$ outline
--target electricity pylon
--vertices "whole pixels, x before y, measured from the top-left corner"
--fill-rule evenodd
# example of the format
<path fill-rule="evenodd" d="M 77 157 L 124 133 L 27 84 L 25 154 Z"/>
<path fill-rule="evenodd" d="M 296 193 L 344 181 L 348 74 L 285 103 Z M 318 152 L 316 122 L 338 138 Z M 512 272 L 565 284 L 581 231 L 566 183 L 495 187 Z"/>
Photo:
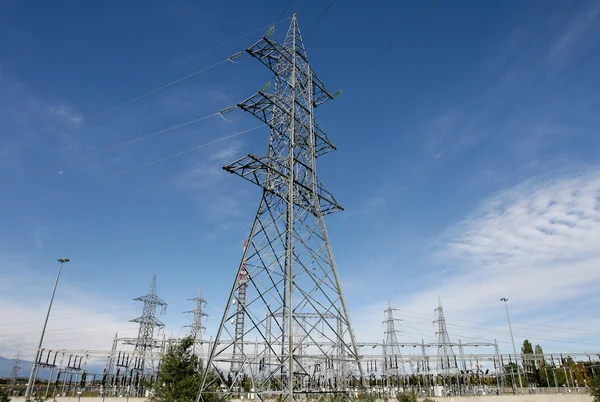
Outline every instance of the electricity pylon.
<path fill-rule="evenodd" d="M 439 296 L 438 298 L 438 307 L 434 310 L 438 319 L 433 322 L 438 324 L 438 330 L 435 334 L 438 336 L 437 373 L 444 375 L 444 380 L 446 375 L 451 375 L 455 374 L 459 371 L 456 359 L 447 330 L 444 313 Z"/>
<path fill-rule="evenodd" d="M 202 288 L 199 287 L 198 296 L 187 300 L 196 302 L 196 306 L 194 310 L 184 312 L 192 314 L 192 324 L 184 326 L 190 328 L 189 334 L 194 340 L 193 352 L 197 356 L 200 367 L 203 367 L 203 341 L 202 337 L 206 328 L 203 326 L 203 319 L 208 316 L 203 310 L 204 305 L 206 302 L 202 297 Z"/>
<path fill-rule="evenodd" d="M 149 289 L 147 294 L 133 300 L 143 302 L 143 311 L 140 317 L 130 320 L 130 322 L 134 322 L 139 324 L 139 326 L 137 338 L 130 338 L 125 340 L 124 344 L 134 345 L 134 354 L 137 355 L 138 361 L 135 365 L 135 370 L 143 373 L 146 368 L 154 370 L 154 358 L 152 354 L 153 349 L 159 349 L 162 344 L 161 340 L 155 339 L 155 329 L 161 330 L 165 325 L 155 316 L 166 313 L 167 303 L 162 300 L 157 294 L 156 275 L 154 275 Z"/>
<path fill-rule="evenodd" d="M 21 356 L 19 352 L 15 357 L 14 361 L 9 382 L 10 385 L 16 385 L 17 378 L 21 368 L 22 368 L 20 364 L 21 362 Z"/>
<path fill-rule="evenodd" d="M 385 324 L 383 352 L 384 356 L 384 368 L 383 372 L 389 385 L 393 384 L 398 385 L 399 377 L 405 375 L 405 369 L 401 351 L 401 347 L 398 341 L 398 329 L 396 329 L 396 323 L 402 321 L 399 319 L 394 317 L 394 312 L 399 310 L 396 308 L 392 308 L 390 299 L 388 301 L 388 307 L 384 310 L 386 319 L 382 322 Z"/>
<path fill-rule="evenodd" d="M 343 209 L 318 178 L 316 172 L 316 158 L 336 149 L 314 118 L 314 108 L 333 98 L 309 64 L 297 20 L 294 14 L 283 45 L 265 36 L 246 51 L 275 73 L 273 93 L 266 93 L 267 85 L 237 106 L 253 115 L 270 127 L 268 154 L 264 156 L 248 155 L 224 167 L 226 171 L 237 174 L 263 188 L 262 196 L 209 357 L 197 400 L 222 385 L 226 387 L 217 397 L 222 400 L 249 388 L 262 401 L 275 398 L 288 402 L 314 396 L 315 392 L 343 395 L 349 387 L 362 384 L 363 375 L 356 345 L 323 216 Z M 218 370 L 228 366 L 233 367 L 230 380 L 221 377 Z"/>

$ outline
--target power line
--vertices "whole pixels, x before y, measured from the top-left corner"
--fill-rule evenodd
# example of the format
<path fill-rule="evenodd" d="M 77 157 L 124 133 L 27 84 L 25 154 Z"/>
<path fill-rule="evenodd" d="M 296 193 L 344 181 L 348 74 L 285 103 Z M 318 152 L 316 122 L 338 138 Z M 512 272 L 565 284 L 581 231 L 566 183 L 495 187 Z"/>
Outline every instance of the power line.
<path fill-rule="evenodd" d="M 400 34 L 378 55 L 362 70 L 358 72 L 355 76 L 342 87 L 342 91 L 354 83 L 363 75 L 372 68 L 377 60 L 383 56 L 394 46 L 407 34 L 413 30 L 418 24 L 434 10 L 440 2 L 442 0 L 436 0 L 433 4 L 410 25 L 404 30 L 400 32 Z"/>
<path fill-rule="evenodd" d="M 320 22 L 337 0 L 332 0 L 324 11 L 313 25 L 308 31 L 306 35 L 304 35 L 304 39 L 307 39 L 310 34 L 313 30 Z"/>
<path fill-rule="evenodd" d="M 266 124 L 255 126 L 255 127 L 238 132 L 228 136 L 222 137 L 186 150 L 157 159 L 148 163 L 143 164 L 97 180 L 96 182 L 100 182 L 122 176 L 142 169 L 180 156 L 227 140 L 233 138 L 240 136 L 257 129 L 266 126 Z M 65 193 L 61 191 L 58 191 L 39 198 L 35 201 L 40 201 L 60 195 Z"/>
<path fill-rule="evenodd" d="M 138 310 L 137 308 L 125 308 L 127 309 L 105 310 L 101 312 L 88 313 L 74 314 L 65 316 L 55 317 L 52 318 L 48 321 L 52 322 L 65 319 L 80 317 L 95 316 L 108 314 L 116 312 Z M 39 319 L 41 320 L 29 321 L 12 322 L 1 324 L 0 323 L 0 327 L 4 327 L 6 326 L 27 324 L 38 323 L 43 320 Z"/>
<path fill-rule="evenodd" d="M 135 143 L 172 131 L 176 130 L 207 119 L 218 115 L 222 112 L 217 112 L 173 126 L 139 137 L 96 151 L 86 154 L 80 156 L 72 159 L 66 160 L 57 164 L 49 165 L 37 169 L 26 171 L 20 175 L 4 181 L 5 183 L 14 181 L 23 176 L 23 175 L 39 173 L 52 168 L 58 168 L 72 163 L 90 158 L 128 145 Z"/>
<path fill-rule="evenodd" d="M 289 17 L 281 20 L 282 13 L 279 18 L 275 22 L 261 27 L 253 30 L 240 36 L 222 43 L 213 47 L 183 58 L 179 60 L 164 68 L 159 69 L 147 74 L 142 77 L 132 81 L 121 88 L 122 89 L 126 88 L 142 80 L 169 70 L 177 66 L 185 63 L 204 54 L 209 53 L 213 51 L 238 41 L 247 37 L 257 32 L 262 31 L 278 24 L 283 21 L 289 19 Z M 291 2 L 290 0 L 288 7 Z M 287 8 L 283 11 L 287 10 Z"/>
<path fill-rule="evenodd" d="M 202 73 L 207 71 L 228 61 L 232 62 L 239 57 L 243 56 L 243 52 L 240 52 L 220 61 L 209 66 L 196 71 L 183 77 L 177 79 L 154 89 L 120 104 L 109 108 L 99 113 L 88 118 L 86 118 L 81 122 L 88 122 L 108 113 L 119 109 L 167 88 Z"/>
<path fill-rule="evenodd" d="M 234 134 L 211 141 L 174 154 L 161 158 L 155 160 L 151 162 L 137 166 L 135 167 L 104 178 L 103 180 L 111 179 L 154 165 L 165 161 L 197 150 L 217 143 L 225 141 L 232 138 L 240 136 L 249 132 L 265 126 L 267 126 L 264 124 L 258 126 L 238 132 Z"/>
<path fill-rule="evenodd" d="M 287 4 L 283 10 L 281 12 L 278 17 L 276 23 L 275 21 L 275 25 L 279 23 L 282 17 L 288 9 L 291 4 L 293 0 L 289 0 Z M 285 19 L 289 19 L 289 16 L 288 18 Z"/>

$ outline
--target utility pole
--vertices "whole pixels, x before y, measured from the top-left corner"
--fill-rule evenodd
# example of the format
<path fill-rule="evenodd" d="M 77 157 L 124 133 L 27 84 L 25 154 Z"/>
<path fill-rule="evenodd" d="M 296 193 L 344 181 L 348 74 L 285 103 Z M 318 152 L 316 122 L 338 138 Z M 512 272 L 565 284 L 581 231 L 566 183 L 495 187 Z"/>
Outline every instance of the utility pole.
<path fill-rule="evenodd" d="M 508 299 L 503 297 L 503 298 L 499 299 L 504 302 L 506 310 L 507 319 L 510 332 L 515 360 L 517 367 L 518 376 L 520 388 L 522 389 L 523 387 L 521 372 L 520 367 L 518 361 L 515 343 L 512 330 L 510 319 L 509 312 L 507 304 Z"/>
<path fill-rule="evenodd" d="M 64 258 L 59 258 L 58 261 L 60 265 L 59 266 L 58 272 L 50 301 L 47 312 L 42 331 L 36 352 L 29 378 L 27 385 L 25 396 L 26 398 L 30 397 L 31 392 L 38 362 L 48 321 L 51 310 L 57 287 L 59 282 L 60 276 L 62 270 L 63 264 L 71 260 Z"/>

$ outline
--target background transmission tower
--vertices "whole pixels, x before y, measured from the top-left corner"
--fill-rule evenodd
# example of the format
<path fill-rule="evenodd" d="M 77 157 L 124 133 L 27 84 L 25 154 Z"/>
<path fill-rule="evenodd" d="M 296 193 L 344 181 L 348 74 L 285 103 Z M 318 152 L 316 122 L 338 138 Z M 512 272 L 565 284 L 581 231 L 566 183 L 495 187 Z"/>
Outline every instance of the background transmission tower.
<path fill-rule="evenodd" d="M 189 334 L 194 340 L 194 353 L 199 359 L 199 363 L 200 367 L 203 367 L 203 342 L 202 337 L 206 328 L 203 326 L 203 319 L 208 316 L 203 310 L 204 305 L 206 302 L 202 297 L 202 288 L 199 287 L 198 296 L 187 300 L 196 302 L 196 306 L 194 310 L 184 312 L 187 313 L 192 314 L 192 324 L 184 326 L 190 328 Z"/>
<path fill-rule="evenodd" d="M 21 363 L 20 354 L 19 352 L 15 357 L 13 366 L 11 372 L 11 376 L 9 382 L 10 385 L 15 385 L 21 368 L 20 363 Z"/>
<path fill-rule="evenodd" d="M 270 127 L 268 154 L 264 156 L 248 155 L 223 168 L 260 186 L 263 190 L 260 202 L 207 364 L 209 369 L 230 365 L 235 368 L 228 390 L 217 395 L 221 401 L 243 386 L 242 377 L 248 377 L 257 399 L 299 400 L 318 393 L 343 394 L 349 386 L 359 385 L 363 378 L 356 344 L 342 292 L 323 216 L 343 209 L 316 176 L 316 158 L 336 149 L 315 119 L 313 109 L 333 98 L 309 64 L 295 14 L 283 44 L 274 41 L 266 36 L 245 51 L 275 73 L 274 92 L 267 93 L 268 84 L 250 98 L 238 104 L 239 108 L 252 114 Z M 198 399 L 220 384 L 211 380 L 206 369 Z M 247 342 L 256 341 L 253 348 Z"/>
<path fill-rule="evenodd" d="M 438 374 L 443 374 L 445 379 L 445 375 L 452 375 L 458 373 L 458 367 L 455 354 L 454 354 L 447 330 L 444 314 L 440 299 L 438 296 L 438 307 L 434 310 L 438 319 L 433 322 L 438 324 L 438 330 L 436 334 L 438 337 L 437 370 Z"/>
<path fill-rule="evenodd" d="M 154 332 L 156 328 L 160 329 L 164 328 L 164 324 L 156 318 L 157 312 L 163 315 L 166 311 L 167 303 L 162 300 L 157 294 L 156 275 L 154 275 L 149 289 L 147 294 L 133 300 L 143 302 L 143 311 L 140 317 L 130 320 L 130 322 L 139 323 L 138 338 L 128 339 L 123 343 L 134 345 L 134 353 L 138 358 L 135 368 L 139 372 L 143 373 L 145 369 L 154 369 L 153 349 L 162 347 L 162 341 L 155 339 Z"/>
<path fill-rule="evenodd" d="M 398 341 L 398 331 L 394 325 L 402 320 L 394 317 L 394 312 L 399 310 L 395 308 L 392 308 L 390 300 L 388 300 L 388 307 L 384 310 L 386 319 L 382 322 L 385 324 L 385 337 L 383 350 L 384 354 L 384 370 L 383 372 L 388 382 L 388 385 L 399 385 L 399 377 L 404 376 L 405 370 L 403 359 L 402 360 L 401 347 Z"/>

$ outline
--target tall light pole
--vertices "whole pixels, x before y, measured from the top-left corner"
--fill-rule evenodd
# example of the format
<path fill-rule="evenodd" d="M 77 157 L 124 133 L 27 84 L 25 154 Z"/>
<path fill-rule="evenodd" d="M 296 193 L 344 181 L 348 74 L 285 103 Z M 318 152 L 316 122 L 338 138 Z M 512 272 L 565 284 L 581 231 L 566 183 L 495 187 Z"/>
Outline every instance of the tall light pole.
<path fill-rule="evenodd" d="M 62 269 L 63 264 L 71 260 L 65 258 L 61 258 L 57 260 L 60 263 L 58 272 L 54 286 L 48 309 L 43 327 L 35 357 L 32 367 L 27 385 L 25 396 L 26 398 L 30 397 L 33 385 L 34 377 L 38 360 L 42 345 L 44 336 L 53 302 Z"/>
<path fill-rule="evenodd" d="M 507 318 L 508 323 L 510 332 L 515 360 L 517 367 L 518 376 L 520 388 L 522 389 L 523 387 L 522 381 L 521 372 L 518 362 L 516 348 L 513 334 L 511 325 L 510 320 L 509 312 L 507 304 L 508 299 L 506 298 L 501 298 L 500 300 L 504 302 L 506 310 Z"/>

